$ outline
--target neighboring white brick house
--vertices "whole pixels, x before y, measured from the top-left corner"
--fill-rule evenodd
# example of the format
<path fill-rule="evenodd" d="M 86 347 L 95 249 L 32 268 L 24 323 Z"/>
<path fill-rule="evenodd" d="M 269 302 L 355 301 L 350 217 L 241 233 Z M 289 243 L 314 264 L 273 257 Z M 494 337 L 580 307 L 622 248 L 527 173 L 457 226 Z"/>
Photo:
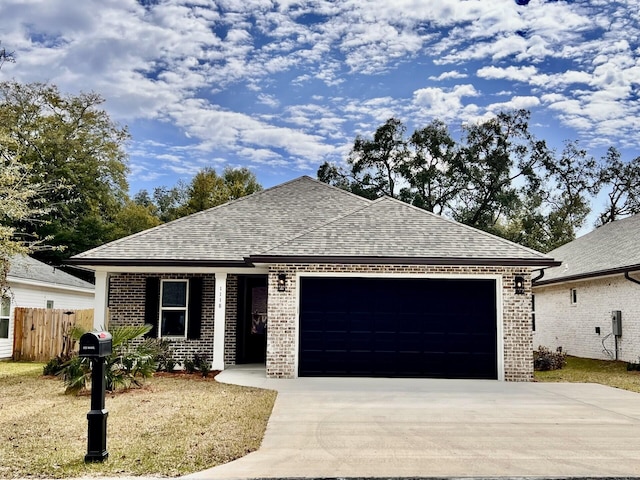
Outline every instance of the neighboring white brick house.
<path fill-rule="evenodd" d="M 534 283 L 533 290 L 535 298 L 535 329 L 533 339 L 535 349 L 540 345 L 553 349 L 560 347 L 569 355 L 599 359 L 616 359 L 637 362 L 640 355 L 640 284 L 633 281 L 640 282 L 640 215 L 631 217 L 608 224 L 549 253 L 556 259 L 562 261 L 562 266 L 546 269 L 543 277 Z M 612 328 L 612 311 L 621 311 L 622 335 L 615 337 Z"/>
<path fill-rule="evenodd" d="M 0 359 L 11 358 L 13 353 L 14 313 L 16 307 L 70 309 L 93 309 L 94 297 L 94 286 L 89 283 L 29 257 L 16 256 L 11 259 L 7 280 L 9 289 L 2 301 L 0 308 Z"/>

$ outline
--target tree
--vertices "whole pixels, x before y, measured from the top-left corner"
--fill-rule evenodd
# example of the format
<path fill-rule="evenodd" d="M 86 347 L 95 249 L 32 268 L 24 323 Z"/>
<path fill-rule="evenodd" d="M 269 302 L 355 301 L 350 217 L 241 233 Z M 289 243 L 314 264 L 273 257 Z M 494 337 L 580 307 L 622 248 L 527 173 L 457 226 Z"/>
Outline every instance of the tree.
<path fill-rule="evenodd" d="M 114 123 L 100 106 L 104 100 L 95 93 L 84 93 L 77 95 L 62 95 L 56 86 L 38 83 L 24 85 L 16 82 L 1 82 L 0 87 L 0 130 L 5 137 L 11 139 L 10 155 L 20 152 L 20 161 L 28 166 L 31 182 L 67 186 L 48 191 L 46 195 L 47 204 L 56 208 L 42 217 L 45 222 L 23 221 L 22 226 L 33 231 L 41 238 L 51 236 L 51 245 L 67 247 L 63 253 L 40 255 L 46 260 L 59 262 L 61 258 L 75 254 L 113 239 L 113 219 L 127 198 L 125 143 L 129 137 L 127 130 Z"/>
<path fill-rule="evenodd" d="M 153 201 L 156 214 L 162 223 L 172 221 L 183 216 L 184 206 L 188 199 L 187 185 L 183 181 L 179 181 L 174 187 L 170 188 L 163 186 L 154 188 Z"/>
<path fill-rule="evenodd" d="M 4 63 L 15 63 L 15 58 L 13 52 L 11 52 L 7 51 L 5 47 L 1 47 L 0 50 L 0 68 L 2 67 Z"/>
<path fill-rule="evenodd" d="M 113 238 L 121 238 L 159 225 L 163 222 L 154 214 L 155 208 L 153 205 L 143 206 L 131 200 L 126 200 L 123 207 L 116 213 L 113 222 Z"/>
<path fill-rule="evenodd" d="M 317 172 L 317 177 L 319 181 L 323 182 L 350 192 L 365 198 L 372 200 L 377 198 L 381 195 L 379 189 L 375 186 L 364 184 L 362 179 L 358 178 L 351 172 L 346 171 L 345 168 L 336 165 L 325 161 L 319 168 Z"/>
<path fill-rule="evenodd" d="M 53 187 L 43 182 L 34 182 L 30 173 L 30 167 L 19 161 L 19 155 L 8 148 L 12 141 L 0 132 L 0 279 L 0 297 L 5 293 L 7 276 L 9 268 L 9 261 L 12 256 L 18 254 L 28 254 L 45 239 L 39 238 L 35 235 L 28 235 L 23 231 L 18 230 L 14 225 L 27 222 L 33 222 L 41 218 L 51 210 L 45 199 Z"/>
<path fill-rule="evenodd" d="M 575 239 L 575 232 L 583 226 L 590 211 L 590 200 L 598 191 L 596 163 L 594 159 L 588 156 L 586 150 L 579 148 L 578 142 L 566 142 L 562 154 L 558 157 L 553 153 L 545 159 L 536 182 L 532 183 L 531 187 L 521 191 L 519 207 L 512 215 L 498 225 L 495 233 L 510 240 L 540 251 L 547 252 Z"/>
<path fill-rule="evenodd" d="M 435 213 L 442 214 L 450 203 L 459 193 L 462 186 L 461 177 L 456 174 L 454 168 L 454 160 L 457 154 L 457 146 L 444 123 L 438 120 L 434 120 L 427 126 L 414 132 L 409 141 L 409 145 L 412 151 L 405 162 L 400 165 L 399 170 L 404 180 L 408 183 L 409 187 L 401 190 L 399 198 L 406 202 Z"/>
<path fill-rule="evenodd" d="M 582 226 L 590 210 L 590 201 L 597 193 L 599 185 L 595 161 L 575 142 L 567 142 L 560 156 L 548 148 L 545 141 L 537 139 L 529 130 L 530 111 L 525 110 L 498 113 L 495 117 L 465 126 L 460 141 L 453 140 L 444 122 L 436 120 L 423 128 L 415 130 L 408 140 L 403 137 L 405 129 L 401 122 L 393 118 L 377 129 L 372 141 L 357 136 L 348 163 L 351 170 L 325 162 L 318 170 L 317 179 L 370 199 L 385 195 L 394 196 L 397 184 L 403 185 L 396 198 L 438 214 L 449 216 L 462 223 L 478 228 L 541 251 L 548 251 L 574 238 L 576 230 Z M 601 181 L 608 181 L 617 188 L 617 209 L 621 212 L 640 211 L 640 158 L 623 169 L 622 164 L 603 172 Z M 636 179 L 623 185 L 622 180 L 630 178 Z M 632 166 L 639 165 L 637 175 Z"/>
<path fill-rule="evenodd" d="M 550 153 L 544 141 L 537 140 L 530 132 L 528 126 L 530 113 L 524 109 L 507 113 L 501 112 L 495 117 L 483 122 L 466 126 L 464 143 L 455 159 L 454 174 L 460 176 L 464 184 L 457 196 L 453 209 L 453 217 L 462 223 L 495 233 L 499 233 L 498 225 L 518 212 L 522 205 L 520 195 L 521 191 L 534 191 L 539 185 L 539 169 L 549 161 Z"/>
<path fill-rule="evenodd" d="M 545 196 L 544 201 L 548 206 L 549 213 L 545 216 L 544 222 L 548 236 L 546 249 L 550 250 L 575 239 L 575 232 L 584 225 L 587 217 L 591 210 L 590 203 L 591 197 L 598 193 L 597 165 L 595 160 L 587 154 L 586 150 L 580 148 L 577 141 L 565 142 L 565 146 L 560 157 L 548 161 L 545 165 L 549 180 L 543 191 Z"/>
<path fill-rule="evenodd" d="M 168 222 L 190 214 L 195 213 L 262 190 L 262 186 L 258 183 L 254 174 L 246 168 L 236 168 L 226 167 L 220 177 L 213 168 L 205 167 L 198 172 L 188 184 L 181 180 L 174 186 L 170 188 L 165 186 L 156 187 L 152 196 L 145 190 L 139 191 L 134 197 L 133 203 L 142 208 L 149 214 L 156 217 L 160 222 Z M 142 215 L 142 210 L 137 210 L 138 214 Z"/>
<path fill-rule="evenodd" d="M 199 171 L 193 178 L 187 190 L 188 199 L 181 212 L 183 216 L 214 207 L 249 194 L 262 190 L 262 188 L 255 177 L 255 175 L 246 168 L 241 168 L 235 169 L 228 167 L 224 170 L 222 176 L 219 176 L 213 168 L 206 167 Z"/>
<path fill-rule="evenodd" d="M 607 204 L 604 211 L 600 213 L 598 221 L 599 226 L 625 216 L 640 213 L 640 156 L 627 163 L 622 161 L 620 152 L 614 147 L 610 147 L 603 159 L 603 164 L 598 174 L 599 182 L 607 191 Z"/>
<path fill-rule="evenodd" d="M 222 178 L 226 189 L 227 189 L 228 197 L 227 201 L 233 200 L 258 192 L 262 190 L 262 186 L 258 182 L 254 174 L 247 167 L 237 168 L 226 167 L 223 172 Z"/>
<path fill-rule="evenodd" d="M 352 167 L 352 173 L 365 190 L 370 190 L 377 196 L 387 195 L 393 198 L 397 198 L 396 186 L 401 173 L 401 169 L 409 154 L 406 141 L 404 137 L 405 127 L 401 121 L 395 118 L 390 118 L 381 126 L 375 132 L 372 139 L 367 139 L 359 135 L 356 138 L 350 155 L 349 162 Z"/>

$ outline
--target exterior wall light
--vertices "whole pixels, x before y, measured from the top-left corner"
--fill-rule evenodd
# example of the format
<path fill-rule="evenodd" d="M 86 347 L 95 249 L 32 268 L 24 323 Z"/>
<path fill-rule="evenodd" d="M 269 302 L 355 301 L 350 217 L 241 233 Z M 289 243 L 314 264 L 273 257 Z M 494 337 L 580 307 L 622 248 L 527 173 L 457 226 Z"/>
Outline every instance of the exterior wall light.
<path fill-rule="evenodd" d="M 519 295 L 523 295 L 525 293 L 524 278 L 523 276 L 515 276 L 515 293 Z"/>
<path fill-rule="evenodd" d="M 285 292 L 286 290 L 286 277 L 285 273 L 282 273 L 282 272 L 278 274 L 277 281 L 277 290 L 280 292 Z"/>

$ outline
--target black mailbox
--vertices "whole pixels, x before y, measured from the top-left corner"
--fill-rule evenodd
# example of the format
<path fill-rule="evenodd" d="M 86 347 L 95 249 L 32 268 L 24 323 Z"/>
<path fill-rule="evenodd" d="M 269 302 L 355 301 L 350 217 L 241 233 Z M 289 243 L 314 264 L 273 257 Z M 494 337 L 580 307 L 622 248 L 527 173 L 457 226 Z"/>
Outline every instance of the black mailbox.
<path fill-rule="evenodd" d="M 81 336 L 79 344 L 79 357 L 100 358 L 108 357 L 112 352 L 112 336 L 109 332 L 103 331 L 97 332 L 87 332 Z"/>
<path fill-rule="evenodd" d="M 88 358 L 91 362 L 92 366 L 91 409 L 87 414 L 88 424 L 88 432 L 87 453 L 85 457 L 85 462 L 101 462 L 108 458 L 108 453 L 106 447 L 107 419 L 108 413 L 105 407 L 106 373 L 106 365 L 107 359 L 112 353 L 112 335 L 106 331 L 92 331 L 84 334 L 80 337 L 79 348 L 79 356 Z"/>

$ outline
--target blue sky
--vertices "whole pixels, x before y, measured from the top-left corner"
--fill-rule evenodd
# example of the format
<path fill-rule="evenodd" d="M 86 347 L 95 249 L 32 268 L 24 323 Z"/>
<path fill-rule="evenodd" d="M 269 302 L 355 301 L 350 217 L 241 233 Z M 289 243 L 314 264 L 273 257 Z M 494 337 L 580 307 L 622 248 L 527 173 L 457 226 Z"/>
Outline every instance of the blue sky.
<path fill-rule="evenodd" d="M 549 1 L 481 0 L 345 0 L 341 1 L 249 0 L 2 0 L 0 7 L 0 38 L 3 47 L 15 52 L 17 63 L 2 66 L 0 80 L 49 81 L 69 93 L 94 90 L 106 98 L 104 107 L 115 121 L 128 126 L 133 138 L 128 146 L 131 192 L 186 181 L 202 167 L 247 166 L 266 188 L 304 174 L 313 176 L 323 161 L 344 162 L 357 134 L 369 135 L 391 115 L 403 120 L 410 132 L 439 117 L 458 135 L 461 126 L 512 108 L 531 109 L 534 134 L 560 151 L 564 140 L 576 140 L 598 158 L 610 144 L 619 148 L 627 161 L 640 155 L 640 0 Z"/>

